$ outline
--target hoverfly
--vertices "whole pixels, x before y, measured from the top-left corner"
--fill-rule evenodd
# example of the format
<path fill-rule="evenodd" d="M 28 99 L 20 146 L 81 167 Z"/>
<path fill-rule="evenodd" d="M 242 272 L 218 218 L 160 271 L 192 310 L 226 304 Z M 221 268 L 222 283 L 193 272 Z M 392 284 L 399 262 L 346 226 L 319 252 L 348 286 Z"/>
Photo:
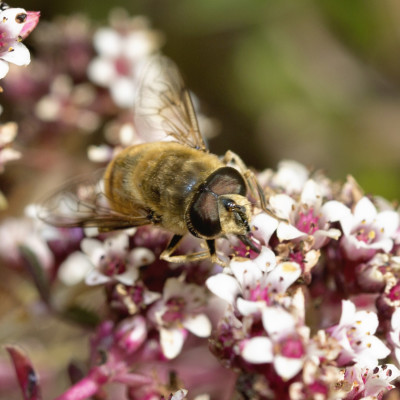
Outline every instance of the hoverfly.
<path fill-rule="evenodd" d="M 265 204 L 263 193 L 253 173 L 248 169 L 237 155 L 229 150 L 222 159 L 209 152 L 200 132 L 190 96 L 175 64 L 167 58 L 158 55 L 147 65 L 137 99 L 135 116 L 138 130 L 156 136 L 161 140 L 131 146 L 126 148 L 116 155 L 103 172 L 100 180 L 95 186 L 80 179 L 72 185 L 58 191 L 43 203 L 39 217 L 51 225 L 62 227 L 98 227 L 101 232 L 153 224 L 172 232 L 174 235 L 160 257 L 166 261 L 179 262 L 195 261 L 210 258 L 214 262 L 224 264 L 216 255 L 215 240 L 226 234 L 235 234 L 246 246 L 255 247 L 247 236 L 250 231 L 251 204 L 245 195 L 249 192 L 260 200 L 261 208 L 270 213 Z M 206 241 L 207 250 L 185 255 L 173 255 L 181 240 L 188 233 Z M 227 164 L 234 163 L 235 168 Z"/>

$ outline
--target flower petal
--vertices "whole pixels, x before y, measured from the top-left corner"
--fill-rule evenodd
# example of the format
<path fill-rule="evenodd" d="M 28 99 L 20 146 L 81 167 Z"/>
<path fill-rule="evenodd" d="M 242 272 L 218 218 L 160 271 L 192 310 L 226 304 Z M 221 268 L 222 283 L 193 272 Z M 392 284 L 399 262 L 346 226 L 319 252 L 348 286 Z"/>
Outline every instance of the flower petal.
<path fill-rule="evenodd" d="M 281 222 L 283 223 L 280 223 L 277 229 L 277 235 L 280 241 L 289 240 L 291 240 L 305 236 L 307 236 L 306 234 L 298 229 L 294 226 L 290 224 Z"/>
<path fill-rule="evenodd" d="M 253 218 L 251 222 L 252 227 L 254 232 L 254 236 L 258 239 L 263 241 L 266 246 L 268 244 L 271 237 L 277 228 L 279 223 L 278 220 L 265 213 L 260 213 Z"/>
<path fill-rule="evenodd" d="M 87 256 L 81 252 L 77 251 L 69 255 L 67 259 L 61 264 L 58 270 L 58 278 L 66 285 L 71 286 L 80 283 L 86 276 L 91 269 L 93 269 L 93 264 L 89 260 Z"/>
<path fill-rule="evenodd" d="M 299 373 L 303 366 L 303 359 L 299 358 L 292 358 L 284 357 L 277 354 L 274 359 L 274 367 L 278 375 L 280 375 L 283 379 L 288 380 L 292 378 Z"/>
<path fill-rule="evenodd" d="M 199 315 L 194 315 L 187 318 L 183 321 L 183 326 L 188 330 L 195 335 L 199 337 L 209 337 L 211 333 L 212 327 L 211 323 L 208 317 L 204 314 L 197 314 Z"/>
<path fill-rule="evenodd" d="M 272 362 L 273 358 L 273 347 L 272 343 L 270 339 L 266 337 L 255 337 L 244 342 L 241 350 L 242 357 L 247 361 L 251 363 L 257 364 L 266 363 Z"/>
<path fill-rule="evenodd" d="M 115 277 L 117 280 L 125 285 L 130 286 L 134 284 L 138 278 L 139 276 L 139 272 L 137 268 L 135 268 L 129 267 L 124 273 L 116 275 Z"/>
<path fill-rule="evenodd" d="M 92 286 L 102 284 L 104 284 L 110 281 L 110 278 L 105 275 L 100 273 L 98 269 L 94 268 L 86 275 L 85 282 L 87 285 Z"/>
<path fill-rule="evenodd" d="M 172 359 L 179 355 L 184 343 L 185 339 L 187 335 L 187 331 L 184 329 L 174 328 L 170 329 L 160 328 L 160 342 L 163 353 L 166 358 Z"/>
<path fill-rule="evenodd" d="M 236 304 L 237 306 L 238 311 L 244 316 L 246 316 L 259 313 L 261 312 L 262 307 L 265 307 L 265 302 L 253 301 L 246 300 L 241 297 L 239 297 Z"/>
<path fill-rule="evenodd" d="M 237 280 L 233 277 L 229 275 L 223 274 L 222 273 L 209 277 L 206 282 L 206 285 L 210 291 L 230 304 L 233 305 L 237 296 L 240 292 L 240 288 Z"/>
<path fill-rule="evenodd" d="M 0 79 L 4 78 L 7 74 L 9 70 L 9 64 L 3 60 L 0 59 Z"/>
<path fill-rule="evenodd" d="M 99 54 L 106 57 L 114 58 L 122 54 L 123 49 L 122 48 L 122 42 L 121 37 L 118 32 L 110 28 L 99 28 L 95 33 L 93 38 L 94 46 Z"/>
<path fill-rule="evenodd" d="M 26 65 L 30 64 L 30 53 L 26 46 L 22 43 L 18 42 L 14 42 L 12 46 L 12 50 L 10 51 L 5 52 L 1 54 L 1 58 L 6 61 L 9 62 L 13 63 L 19 66 Z"/>
<path fill-rule="evenodd" d="M 377 214 L 377 212 L 376 208 L 373 204 L 367 197 L 362 197 L 358 202 L 355 207 L 353 212 L 355 219 L 359 222 L 364 221 L 367 223 L 372 222 L 375 218 Z"/>
<path fill-rule="evenodd" d="M 268 307 L 262 311 L 262 319 L 263 325 L 265 329 L 271 337 L 278 339 L 287 335 L 295 331 L 296 322 L 293 316 L 282 308 L 280 307 Z"/>

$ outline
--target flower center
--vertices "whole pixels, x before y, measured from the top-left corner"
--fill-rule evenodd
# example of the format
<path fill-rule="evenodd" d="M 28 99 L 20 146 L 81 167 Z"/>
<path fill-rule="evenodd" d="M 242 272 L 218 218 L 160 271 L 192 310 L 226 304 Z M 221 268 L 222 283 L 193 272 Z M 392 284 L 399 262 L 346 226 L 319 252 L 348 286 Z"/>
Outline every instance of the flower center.
<path fill-rule="evenodd" d="M 265 301 L 268 305 L 269 303 L 269 298 L 268 287 L 261 287 L 260 284 L 256 284 L 258 285 L 252 289 L 250 293 L 249 300 L 252 301 Z"/>
<path fill-rule="evenodd" d="M 117 255 L 109 255 L 108 257 L 104 257 L 104 260 L 102 260 L 100 268 L 103 274 L 107 276 L 112 276 L 121 274 L 125 272 L 126 270 L 126 264 L 124 259 Z"/>
<path fill-rule="evenodd" d="M 171 297 L 166 303 L 167 309 L 164 313 L 162 317 L 163 321 L 167 323 L 170 323 L 178 321 L 182 319 L 184 311 L 185 302 L 183 298 L 179 297 Z"/>
<path fill-rule="evenodd" d="M 2 32 L 0 32 L 0 53 L 2 53 L 10 51 L 12 39 L 8 36 L 8 32 L 4 31 Z"/>
<path fill-rule="evenodd" d="M 282 343 L 280 351 L 283 356 L 289 358 L 301 358 L 304 354 L 304 349 L 301 340 L 294 338 L 289 338 Z"/>
<path fill-rule="evenodd" d="M 311 208 L 303 212 L 304 211 L 299 212 L 296 227 L 301 231 L 308 234 L 313 234 L 317 229 L 318 231 L 318 225 L 319 217 L 314 215 L 314 210 L 315 209 Z"/>
<path fill-rule="evenodd" d="M 400 300 L 400 283 L 397 283 L 389 292 L 388 296 L 391 301 L 396 301 Z"/>
<path fill-rule="evenodd" d="M 364 225 L 362 225 L 355 231 L 355 235 L 357 239 L 358 240 L 364 242 L 367 244 L 371 244 L 375 240 L 376 236 L 376 231 L 373 229 Z"/>
<path fill-rule="evenodd" d="M 130 61 L 123 57 L 119 57 L 114 61 L 114 65 L 118 75 L 125 76 L 129 76 L 131 73 L 131 66 Z"/>

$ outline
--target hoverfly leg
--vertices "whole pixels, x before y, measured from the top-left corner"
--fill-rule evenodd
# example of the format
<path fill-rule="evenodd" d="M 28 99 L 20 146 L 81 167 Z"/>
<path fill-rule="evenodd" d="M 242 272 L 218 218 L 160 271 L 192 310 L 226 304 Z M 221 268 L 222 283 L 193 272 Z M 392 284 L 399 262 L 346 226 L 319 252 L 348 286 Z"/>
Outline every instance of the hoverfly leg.
<path fill-rule="evenodd" d="M 225 267 L 225 263 L 217 257 L 215 250 L 215 240 L 207 240 L 208 251 L 196 252 L 196 253 L 181 255 L 172 255 L 181 241 L 182 236 L 178 235 L 174 235 L 171 240 L 166 249 L 161 253 L 160 258 L 166 261 L 170 262 L 183 263 L 187 262 L 200 261 L 206 259 L 211 258 L 211 261 L 219 264 Z"/>
<path fill-rule="evenodd" d="M 244 178 L 248 189 L 251 195 L 254 199 L 258 199 L 259 204 L 261 209 L 269 215 L 279 221 L 287 223 L 289 222 L 287 220 L 279 217 L 272 211 L 268 208 L 263 190 L 258 181 L 253 171 L 247 168 L 245 164 L 239 156 L 235 153 L 229 150 L 226 153 L 223 160 L 226 164 L 231 163 L 237 166 Z"/>

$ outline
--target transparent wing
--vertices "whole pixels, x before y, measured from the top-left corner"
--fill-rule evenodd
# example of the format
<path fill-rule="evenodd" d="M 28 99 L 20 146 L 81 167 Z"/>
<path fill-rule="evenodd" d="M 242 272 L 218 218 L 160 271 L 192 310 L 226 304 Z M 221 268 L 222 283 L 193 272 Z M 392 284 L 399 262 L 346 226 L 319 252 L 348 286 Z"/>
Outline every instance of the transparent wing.
<path fill-rule="evenodd" d="M 142 208 L 138 208 L 134 214 L 126 215 L 112 209 L 104 192 L 103 170 L 100 170 L 89 176 L 81 176 L 68 182 L 40 203 L 38 217 L 50 225 L 61 227 L 97 227 L 104 231 L 123 229 L 131 227 L 145 225 L 150 223 L 149 215 L 147 211 Z"/>
<path fill-rule="evenodd" d="M 145 67 L 140 87 L 138 93 L 134 112 L 135 124 L 139 132 L 146 132 L 146 137 L 151 137 L 151 141 L 173 140 L 185 145 L 201 150 L 206 151 L 207 148 L 199 130 L 198 124 L 189 92 L 185 86 L 183 80 L 177 67 L 170 59 L 162 56 L 154 56 Z"/>

